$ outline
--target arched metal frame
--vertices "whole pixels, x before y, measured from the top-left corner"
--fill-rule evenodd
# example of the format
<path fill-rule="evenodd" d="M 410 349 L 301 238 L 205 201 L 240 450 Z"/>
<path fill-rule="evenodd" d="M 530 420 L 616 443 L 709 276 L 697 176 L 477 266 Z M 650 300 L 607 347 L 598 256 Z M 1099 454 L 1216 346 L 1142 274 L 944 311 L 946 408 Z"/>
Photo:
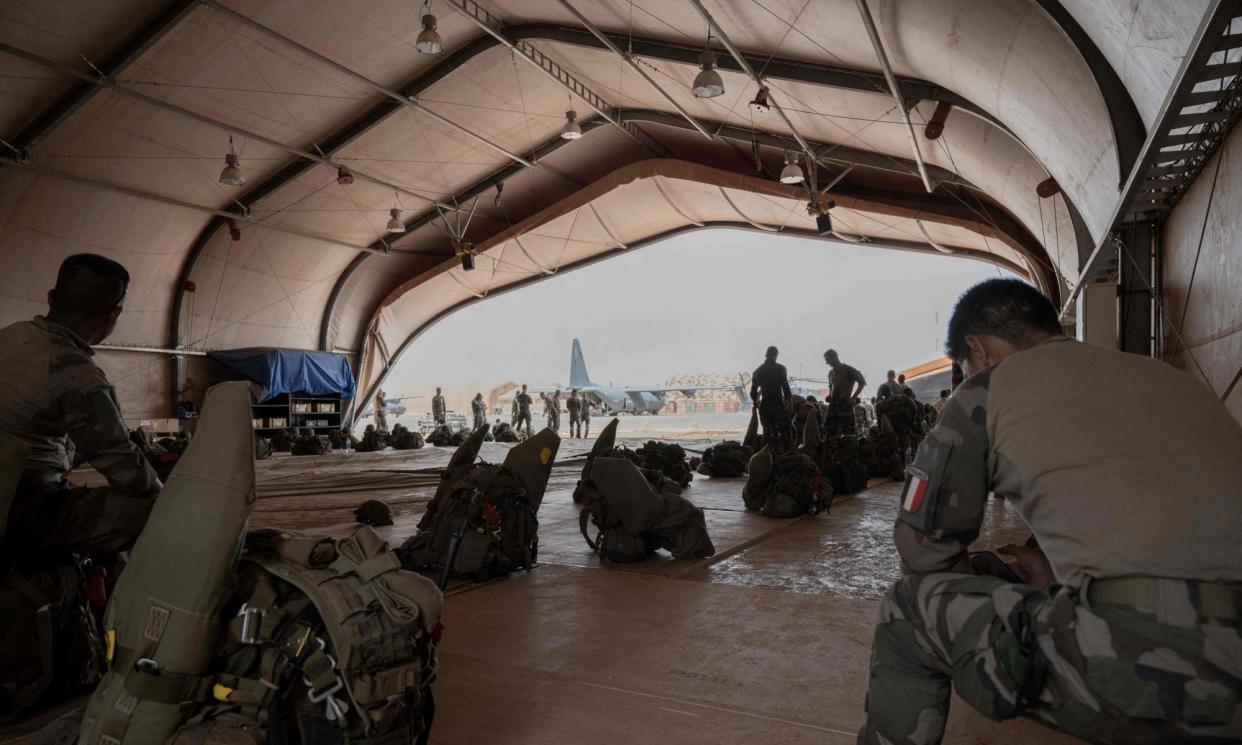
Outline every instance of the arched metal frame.
<path fill-rule="evenodd" d="M 1128 174 L 1146 134 L 1133 101 L 1121 80 L 1087 34 L 1057 0 L 1033 0 L 1057 23 L 1081 54 L 1092 73 L 1104 99 L 1114 131 L 1121 174 Z M 766 66 L 766 74 L 772 78 L 866 91 L 881 90 L 883 80 L 878 73 L 779 58 L 756 60 Z M 135 62 L 200 4 L 196 0 L 174 0 L 144 28 L 132 36 L 98 68 L 105 75 L 114 78 Z M 75 86 L 14 137 L 14 146 L 27 152 L 99 92 L 99 86 L 83 84 Z M 210 220 L 193 243 L 183 263 L 174 294 L 169 332 L 170 347 L 176 348 L 181 342 L 180 330 L 185 287 L 212 236 L 226 225 L 223 217 Z M 501 43 L 486 34 L 458 50 L 401 89 L 403 95 L 415 96 L 476 56 Z M 528 24 L 509 27 L 504 32 L 509 39 L 539 39 L 604 49 L 604 44 L 587 30 L 551 24 Z M 695 64 L 701 49 L 658 40 L 607 35 L 615 42 L 631 45 L 636 56 Z M 401 105 L 388 99 L 379 103 L 320 144 L 324 152 L 333 152 L 384 120 Z M 951 102 L 1005 128 L 985 111 L 952 92 L 928 82 L 910 78 L 898 78 L 900 93 L 909 101 L 928 99 Z M 302 160 L 289 164 L 239 198 L 240 205 L 249 206 L 286 185 L 314 165 Z M 361 254 L 343 271 L 333 289 L 321 324 L 320 347 L 325 346 L 333 310 L 343 285 L 367 257 Z M 521 168 L 505 168 L 466 192 L 481 191 L 517 173 Z M 1084 242 L 1085 227 L 1078 213 L 1067 198 L 1080 247 Z M 174 405 L 183 362 L 181 357 L 173 357 L 172 398 Z M 720 61 L 723 69 L 741 68 L 727 56 Z"/>

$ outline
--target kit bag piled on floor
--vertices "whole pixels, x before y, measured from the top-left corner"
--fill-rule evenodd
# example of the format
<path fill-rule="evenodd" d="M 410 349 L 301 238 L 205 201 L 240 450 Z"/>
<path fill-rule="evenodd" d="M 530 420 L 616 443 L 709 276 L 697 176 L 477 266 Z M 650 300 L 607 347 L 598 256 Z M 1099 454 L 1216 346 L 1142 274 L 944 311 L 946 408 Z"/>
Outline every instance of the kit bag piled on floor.
<path fill-rule="evenodd" d="M 82 565 L 66 554 L 61 560 L 41 562 L 37 567 L 26 561 L 0 566 L 0 724 L 12 721 L 51 696 L 68 694 L 82 690 L 100 680 L 104 665 L 104 651 L 97 624 L 86 598 L 87 575 Z"/>
<path fill-rule="evenodd" d="M 794 517 L 806 514 L 816 514 L 825 508 L 831 495 L 823 489 L 822 477 L 815 463 L 809 456 L 797 451 L 780 450 L 775 453 L 768 447 L 764 447 L 751 458 L 749 465 L 749 476 L 742 496 L 747 510 L 760 512 L 769 517 Z"/>
<path fill-rule="evenodd" d="M 738 441 L 726 440 L 709 447 L 704 451 L 702 459 L 697 468 L 697 472 L 703 475 L 714 477 L 736 477 L 746 475 L 749 462 L 753 454 L 752 450 Z"/>
<path fill-rule="evenodd" d="M 436 647 L 443 596 L 431 580 L 401 568 L 400 560 L 369 527 L 362 527 L 349 538 L 340 540 L 274 531 L 250 533 L 240 569 L 238 599 L 231 605 L 211 673 L 196 688 L 202 702 L 169 742 L 175 745 L 206 743 L 300 743 L 308 745 L 425 743 L 434 714 L 431 686 L 436 674 Z"/>
<path fill-rule="evenodd" d="M 411 450 L 420 449 L 425 446 L 425 441 L 421 433 L 413 431 L 400 424 L 396 424 L 393 428 L 390 440 L 394 449 L 401 450 Z"/>
<path fill-rule="evenodd" d="M 291 448 L 291 455 L 321 455 L 332 451 L 332 445 L 329 437 L 325 435 L 321 436 L 315 434 L 312 428 L 300 428 L 298 437 L 294 441 Z"/>
<path fill-rule="evenodd" d="M 543 430 L 510 450 L 503 464 L 495 465 L 474 461 L 489 428 L 485 425 L 470 436 L 457 451 L 442 474 L 437 492 L 418 526 L 418 532 L 399 549 L 403 564 L 411 569 L 444 571 L 455 542 L 460 543 L 450 573 L 482 579 L 534 566 L 538 551 L 538 512 L 560 441 L 560 437 L 550 430 Z"/>
<path fill-rule="evenodd" d="M 679 495 L 677 484 L 653 469 L 641 469 L 628 459 L 596 456 L 589 477 L 585 479 L 583 508 L 580 512 L 580 531 L 590 547 L 605 560 L 616 562 L 641 561 L 660 548 L 668 550 L 676 558 L 705 558 L 714 554 L 714 547 L 707 532 L 703 511 Z M 593 539 L 588 531 L 588 522 L 595 526 L 597 533 Z"/>
<path fill-rule="evenodd" d="M 362 439 L 355 446 L 355 452 L 378 452 L 384 450 L 388 445 L 389 435 L 386 430 L 377 430 L 373 425 L 369 424 L 365 427 Z"/>
<path fill-rule="evenodd" d="M 645 445 L 637 449 L 636 453 L 643 468 L 658 470 L 665 476 L 677 484 L 679 489 L 683 489 L 689 485 L 692 479 L 692 471 L 687 463 L 684 449 L 679 444 L 654 441 L 648 441 Z"/>

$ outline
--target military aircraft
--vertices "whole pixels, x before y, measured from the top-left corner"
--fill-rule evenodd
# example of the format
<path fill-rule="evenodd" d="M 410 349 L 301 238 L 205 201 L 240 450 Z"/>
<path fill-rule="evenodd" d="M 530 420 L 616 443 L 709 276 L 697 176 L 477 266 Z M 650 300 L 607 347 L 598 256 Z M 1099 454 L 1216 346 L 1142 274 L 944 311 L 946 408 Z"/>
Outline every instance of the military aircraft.
<path fill-rule="evenodd" d="M 657 415 L 664 406 L 664 396 L 671 392 L 680 392 L 688 396 L 700 390 L 733 390 L 738 393 L 744 406 L 749 402 L 748 392 L 740 380 L 737 385 L 681 386 L 638 386 L 628 387 L 599 385 L 592 382 L 588 375 L 580 341 L 576 338 L 572 340 L 569 386 L 560 390 L 566 394 L 574 388 L 601 408 L 604 415 L 623 413 Z"/>
<path fill-rule="evenodd" d="M 422 396 L 407 396 L 403 397 L 397 397 L 385 398 L 385 414 L 397 417 L 403 416 L 407 411 L 407 407 L 402 403 L 406 400 L 410 400 L 424 397 Z M 360 416 L 366 418 L 373 416 L 373 406 L 369 403 Z"/>

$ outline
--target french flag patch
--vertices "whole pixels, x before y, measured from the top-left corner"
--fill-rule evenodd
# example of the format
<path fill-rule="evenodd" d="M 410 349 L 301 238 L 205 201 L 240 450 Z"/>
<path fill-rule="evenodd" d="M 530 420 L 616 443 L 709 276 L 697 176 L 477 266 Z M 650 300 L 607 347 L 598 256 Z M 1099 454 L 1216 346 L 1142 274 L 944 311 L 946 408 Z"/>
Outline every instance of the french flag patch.
<path fill-rule="evenodd" d="M 928 478 L 910 472 L 906 480 L 902 495 L 902 509 L 907 512 L 913 513 L 918 511 L 923 504 L 928 486 Z"/>

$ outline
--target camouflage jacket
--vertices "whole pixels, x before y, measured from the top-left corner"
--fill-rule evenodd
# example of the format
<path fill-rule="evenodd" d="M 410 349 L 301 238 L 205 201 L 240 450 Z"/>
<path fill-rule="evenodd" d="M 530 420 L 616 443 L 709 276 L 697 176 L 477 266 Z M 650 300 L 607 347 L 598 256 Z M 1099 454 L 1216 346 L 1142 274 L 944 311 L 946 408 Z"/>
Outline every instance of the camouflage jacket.
<path fill-rule="evenodd" d="M 432 400 L 432 409 L 433 415 L 439 417 L 444 415 L 446 411 L 446 403 L 444 397 L 441 395 L 435 395 Z"/>
<path fill-rule="evenodd" d="M 952 395 L 910 467 L 894 536 L 905 574 L 971 573 L 966 549 L 978 535 L 990 491 L 1006 498 L 1024 517 L 1062 585 L 1079 586 L 1087 579 L 1137 575 L 1210 581 L 1242 581 L 1242 553 L 1235 548 L 1242 528 L 1242 428 L 1204 385 L 1164 362 L 1057 337 L 1015 354 L 964 381 Z"/>
<path fill-rule="evenodd" d="M 0 433 L 25 441 L 31 448 L 22 476 L 22 489 L 40 491 L 54 489 L 66 480 L 70 466 L 66 440 L 72 439 L 78 453 L 104 475 L 115 492 L 123 496 L 149 495 L 163 486 L 135 444 L 130 439 L 111 384 L 93 360 L 93 350 L 70 329 L 40 317 L 0 329 L 0 349 L 6 350 L 0 360 Z"/>

